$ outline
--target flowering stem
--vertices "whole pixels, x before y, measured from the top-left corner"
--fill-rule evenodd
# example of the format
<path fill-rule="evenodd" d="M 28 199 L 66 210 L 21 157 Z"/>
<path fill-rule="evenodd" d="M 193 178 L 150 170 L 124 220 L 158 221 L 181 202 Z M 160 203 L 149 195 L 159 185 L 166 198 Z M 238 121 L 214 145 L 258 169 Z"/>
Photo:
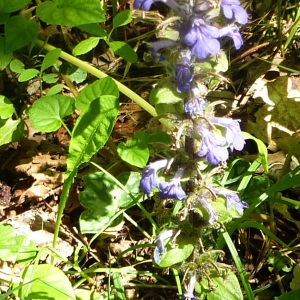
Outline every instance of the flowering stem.
<path fill-rule="evenodd" d="M 137 94 L 114 78 L 112 78 L 117 85 L 121 93 L 122 93 L 132 100 L 155 118 L 157 115 L 155 108 Z M 103 72 L 92 66 L 88 63 L 77 58 L 63 51 L 61 51 L 60 57 L 65 60 L 74 65 L 78 67 L 99 78 L 103 78 L 110 75 Z M 41 40 L 37 39 L 35 42 L 39 47 L 43 48 L 49 52 L 57 48 Z M 165 126 L 170 129 L 172 128 L 168 121 L 164 119 L 160 119 L 160 122 Z"/>

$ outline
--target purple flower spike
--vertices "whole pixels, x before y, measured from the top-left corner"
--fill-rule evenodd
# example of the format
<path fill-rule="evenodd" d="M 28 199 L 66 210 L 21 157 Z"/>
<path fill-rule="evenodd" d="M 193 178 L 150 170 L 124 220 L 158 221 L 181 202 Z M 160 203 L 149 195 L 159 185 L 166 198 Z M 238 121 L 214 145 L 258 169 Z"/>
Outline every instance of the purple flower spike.
<path fill-rule="evenodd" d="M 217 135 L 212 132 L 206 128 L 201 126 L 198 127 L 200 134 L 201 132 L 202 140 L 200 150 L 198 153 L 199 158 L 200 157 L 205 157 L 208 162 L 212 165 L 216 165 L 221 162 L 225 161 L 228 159 L 229 155 L 228 151 L 226 147 L 226 140 L 223 136 Z"/>
<path fill-rule="evenodd" d="M 204 59 L 211 55 L 215 55 L 219 52 L 220 48 L 220 43 L 218 39 L 220 35 L 219 33 L 219 29 L 213 26 L 208 25 L 204 24 L 204 21 L 200 19 L 193 19 L 190 23 L 184 30 L 182 35 L 183 41 L 187 46 L 191 47 L 192 53 L 199 59 Z"/>
<path fill-rule="evenodd" d="M 159 185 L 159 191 L 160 189 L 159 195 L 161 199 L 164 199 L 175 198 L 179 200 L 183 200 L 186 196 L 186 194 L 182 188 L 181 185 L 180 181 L 182 176 L 183 176 L 184 170 L 183 168 L 179 168 L 172 179 L 167 182 L 161 183 Z"/>
<path fill-rule="evenodd" d="M 190 84 L 193 79 L 194 75 L 193 74 L 193 66 L 192 68 L 190 64 L 191 62 L 191 51 L 187 51 L 183 53 L 182 57 L 179 61 L 175 68 L 175 84 L 178 92 L 181 93 L 190 90 L 191 86 Z"/>
<path fill-rule="evenodd" d="M 156 238 L 155 246 L 153 255 L 153 259 L 156 264 L 159 264 L 161 260 L 161 259 L 160 255 L 165 253 L 166 251 L 164 246 L 164 242 L 165 240 L 174 236 L 176 232 L 174 231 L 176 230 L 167 230 L 167 231 L 160 233 Z"/>
<path fill-rule="evenodd" d="M 186 102 L 185 107 L 185 113 L 186 113 L 192 118 L 194 118 L 203 114 L 203 110 L 204 110 L 206 106 L 206 102 L 204 99 L 200 98 L 195 98 L 197 99 L 193 99 Z"/>
<path fill-rule="evenodd" d="M 243 25 L 247 23 L 248 21 L 248 15 L 246 11 L 243 7 L 240 6 L 240 4 L 239 0 L 222 0 L 221 5 L 220 5 L 222 9 L 224 15 L 227 19 L 231 19 L 234 18 L 238 23 Z"/>
<path fill-rule="evenodd" d="M 243 45 L 243 41 L 239 31 L 238 27 L 229 25 L 221 29 L 220 30 L 220 37 L 226 36 L 230 37 L 233 41 L 234 45 L 237 51 Z"/>
<path fill-rule="evenodd" d="M 148 195 L 151 193 L 153 188 L 158 186 L 157 182 L 157 178 L 156 175 L 157 171 L 167 166 L 168 160 L 164 159 L 163 160 L 159 160 L 152 163 L 151 163 L 142 170 L 142 178 L 140 182 L 140 186 L 139 187 L 142 192 Z"/>
<path fill-rule="evenodd" d="M 243 201 L 241 201 L 238 195 L 238 194 L 233 191 L 229 190 L 225 188 L 213 188 L 212 190 L 218 195 L 222 196 L 226 198 L 226 206 L 227 210 L 230 210 L 232 206 L 233 207 L 234 207 L 239 214 L 242 215 L 245 208 L 248 208 L 248 204 Z"/>
<path fill-rule="evenodd" d="M 209 118 L 210 122 L 219 124 L 225 127 L 226 129 L 226 137 L 225 135 L 226 140 L 229 145 L 231 151 L 233 151 L 233 149 L 240 151 L 243 149 L 245 142 L 244 138 L 242 137 L 239 122 L 230 118 L 219 118 L 215 117 L 213 118 Z"/>

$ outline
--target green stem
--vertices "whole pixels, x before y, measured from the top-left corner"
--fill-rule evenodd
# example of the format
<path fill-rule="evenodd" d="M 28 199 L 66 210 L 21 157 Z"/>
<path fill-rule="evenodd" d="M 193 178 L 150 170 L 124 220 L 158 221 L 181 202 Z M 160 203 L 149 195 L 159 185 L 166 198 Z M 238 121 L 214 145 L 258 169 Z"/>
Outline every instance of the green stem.
<path fill-rule="evenodd" d="M 157 114 L 154 107 L 130 89 L 118 81 L 116 79 L 112 78 L 117 85 L 121 93 L 122 93 L 132 100 L 150 114 L 154 117 L 158 115 Z M 99 78 L 103 78 L 109 76 L 103 72 L 92 66 L 88 63 L 77 58 L 63 51 L 61 51 L 60 57 L 65 60 L 74 65 L 78 67 Z M 57 49 L 55 47 L 41 40 L 36 40 L 36 44 L 40 47 L 48 51 L 53 51 L 51 50 Z M 160 120 L 167 128 L 171 129 L 171 125 L 166 120 L 162 119 Z"/>

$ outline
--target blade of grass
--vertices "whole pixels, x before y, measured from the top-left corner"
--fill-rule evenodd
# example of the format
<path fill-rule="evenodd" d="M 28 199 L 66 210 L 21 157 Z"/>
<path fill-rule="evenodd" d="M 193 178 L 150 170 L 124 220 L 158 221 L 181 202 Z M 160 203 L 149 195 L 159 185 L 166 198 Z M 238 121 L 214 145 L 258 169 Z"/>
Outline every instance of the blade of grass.
<path fill-rule="evenodd" d="M 228 233 L 228 232 L 225 231 L 221 233 L 228 247 L 234 261 L 240 278 L 244 287 L 246 296 L 248 300 L 254 300 L 254 295 L 246 274 L 236 249 Z"/>

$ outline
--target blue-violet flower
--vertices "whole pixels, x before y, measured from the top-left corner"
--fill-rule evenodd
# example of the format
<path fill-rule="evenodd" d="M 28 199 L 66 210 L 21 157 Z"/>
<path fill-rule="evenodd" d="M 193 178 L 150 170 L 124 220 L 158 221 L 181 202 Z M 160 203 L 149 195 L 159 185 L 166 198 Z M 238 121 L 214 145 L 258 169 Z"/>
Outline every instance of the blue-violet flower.
<path fill-rule="evenodd" d="M 205 221 L 207 221 L 211 224 L 214 224 L 217 220 L 217 216 L 215 211 L 213 207 L 209 201 L 202 196 L 201 195 L 197 195 L 197 196 L 194 203 L 194 207 L 200 209 L 198 210 L 203 211 L 203 207 L 205 209 L 206 213 L 207 215 L 208 213 L 208 220 Z"/>
<path fill-rule="evenodd" d="M 175 84 L 178 92 L 181 93 L 190 90 L 191 86 L 190 84 L 193 79 L 194 75 L 193 74 L 193 68 L 191 65 L 191 61 L 192 55 L 191 57 L 191 52 L 188 50 L 183 53 L 181 58 L 176 66 L 174 71 L 175 75 Z"/>
<path fill-rule="evenodd" d="M 220 32 L 220 37 L 227 36 L 231 38 L 232 39 L 236 50 L 240 49 L 240 48 L 243 44 L 243 40 L 239 31 L 238 27 L 237 26 L 233 26 L 229 25 L 228 26 L 221 28 L 219 32 Z"/>
<path fill-rule="evenodd" d="M 219 29 L 213 26 L 208 25 L 204 24 L 204 20 L 195 18 L 191 19 L 187 26 L 184 26 L 182 33 L 183 42 L 186 46 L 190 47 L 193 54 L 199 59 L 204 59 L 211 55 L 215 55 L 219 52 L 220 48 L 220 43 L 218 39 L 220 35 L 219 33 Z"/>
<path fill-rule="evenodd" d="M 247 23 L 248 21 L 248 16 L 246 11 L 242 6 L 241 8 L 239 0 L 222 0 L 220 5 L 222 9 L 224 15 L 227 19 L 231 19 L 234 18 L 238 23 L 243 25 Z"/>
<path fill-rule="evenodd" d="M 200 157 L 205 157 L 208 162 L 213 165 L 217 165 L 219 163 L 227 160 L 229 156 L 228 149 L 227 151 L 226 144 L 226 140 L 223 136 L 215 134 L 214 132 L 202 126 L 198 126 L 198 129 L 201 134 L 202 138 L 200 149 L 198 153 L 199 158 Z"/>
<path fill-rule="evenodd" d="M 168 160 L 166 159 L 162 159 L 164 160 L 159 160 L 151 163 L 142 170 L 142 178 L 140 182 L 140 186 L 139 187 L 142 192 L 148 195 L 151 193 L 153 188 L 158 186 L 157 181 L 157 177 L 156 175 L 157 171 L 167 166 Z"/>
<path fill-rule="evenodd" d="M 156 238 L 155 246 L 153 255 L 153 259 L 156 264 L 159 264 L 161 260 L 161 259 L 160 255 L 165 253 L 166 251 L 164 246 L 164 242 L 165 240 L 174 236 L 176 232 L 174 231 L 176 230 L 167 230 L 167 231 L 160 233 Z"/>
<path fill-rule="evenodd" d="M 199 299 L 195 297 L 194 294 L 195 285 L 196 281 L 196 277 L 195 272 L 191 277 L 185 293 L 183 294 L 185 295 L 183 295 L 186 300 L 188 299 L 189 300 L 194 300 Z"/>
<path fill-rule="evenodd" d="M 184 172 L 184 168 L 179 168 L 172 179 L 167 182 L 160 183 L 159 186 L 159 191 L 160 189 L 159 195 L 161 199 L 175 198 L 179 200 L 183 200 L 186 196 L 186 194 L 182 188 L 181 185 L 180 181 L 182 176 Z"/>
<path fill-rule="evenodd" d="M 188 100 L 185 104 L 185 108 L 184 106 L 185 111 L 189 116 L 190 118 L 194 118 L 203 114 L 203 110 L 205 109 L 206 105 L 206 101 L 203 99 L 199 97 L 199 98 Z"/>
<path fill-rule="evenodd" d="M 242 215 L 245 208 L 248 208 L 248 204 L 240 199 L 237 193 L 233 191 L 229 190 L 225 188 L 214 188 L 212 189 L 215 194 L 222 196 L 226 198 L 226 206 L 227 210 L 230 210 L 232 206 L 233 207 L 234 207 L 239 214 Z"/>
<path fill-rule="evenodd" d="M 225 127 L 226 129 L 226 133 L 225 137 L 231 151 L 234 149 L 240 151 L 243 149 L 245 142 L 244 138 L 242 137 L 239 122 L 230 118 L 225 118 L 211 117 L 213 118 L 209 118 L 209 121 L 216 124 L 216 123 L 221 125 Z"/>

